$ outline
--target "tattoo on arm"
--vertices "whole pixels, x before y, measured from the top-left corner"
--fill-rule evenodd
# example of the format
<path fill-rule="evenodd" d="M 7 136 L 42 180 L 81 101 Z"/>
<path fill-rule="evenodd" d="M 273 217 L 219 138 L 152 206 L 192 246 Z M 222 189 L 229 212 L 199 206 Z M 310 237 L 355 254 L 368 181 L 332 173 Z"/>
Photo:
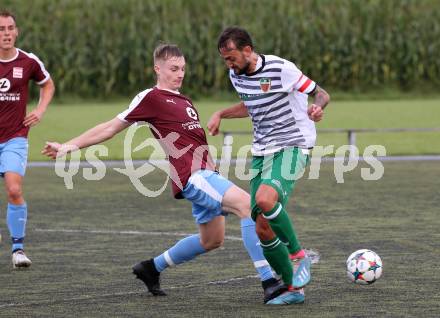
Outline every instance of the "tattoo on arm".
<path fill-rule="evenodd" d="M 316 87 L 314 91 L 310 95 L 314 97 L 314 99 L 313 103 L 318 106 L 324 109 L 329 102 L 330 101 L 330 97 L 328 93 L 323 89 L 320 86 L 316 85 Z"/>

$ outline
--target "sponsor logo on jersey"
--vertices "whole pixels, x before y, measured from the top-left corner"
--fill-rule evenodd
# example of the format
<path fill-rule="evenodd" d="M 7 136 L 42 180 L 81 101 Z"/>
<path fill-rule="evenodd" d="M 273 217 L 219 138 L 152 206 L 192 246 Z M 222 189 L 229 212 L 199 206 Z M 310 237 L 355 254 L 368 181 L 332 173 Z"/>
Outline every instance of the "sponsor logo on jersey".
<path fill-rule="evenodd" d="M 176 104 L 176 102 L 172 99 L 166 99 L 167 104 L 168 103 L 171 103 Z"/>
<path fill-rule="evenodd" d="M 23 78 L 23 68 L 21 67 L 13 67 L 13 78 L 19 78 L 19 79 Z"/>
<path fill-rule="evenodd" d="M 0 93 L 0 101 L 20 101 L 20 93 Z"/>
<path fill-rule="evenodd" d="M 254 94 L 238 93 L 241 100 L 246 101 L 252 98 L 265 95 L 266 94 L 260 93 Z"/>
<path fill-rule="evenodd" d="M 182 124 L 182 128 L 186 130 L 191 130 L 199 128 L 200 129 L 202 128 L 199 122 L 197 121 L 192 121 L 190 122 L 189 122 Z"/>
<path fill-rule="evenodd" d="M 10 81 L 6 78 L 1 78 L 0 81 L 0 92 L 5 92 L 9 91 L 9 88 L 10 90 L 11 85 Z"/>
<path fill-rule="evenodd" d="M 261 78 L 259 82 L 260 82 L 260 87 L 263 92 L 268 92 L 270 90 L 271 86 L 271 79 L 269 78 Z"/>

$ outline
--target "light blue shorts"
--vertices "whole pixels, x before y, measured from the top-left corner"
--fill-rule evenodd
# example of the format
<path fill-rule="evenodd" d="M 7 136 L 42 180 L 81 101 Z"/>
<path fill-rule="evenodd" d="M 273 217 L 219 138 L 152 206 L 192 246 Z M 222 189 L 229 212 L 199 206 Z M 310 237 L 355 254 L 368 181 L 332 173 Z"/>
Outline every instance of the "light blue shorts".
<path fill-rule="evenodd" d="M 192 174 L 182 192 L 182 195 L 191 202 L 193 206 L 192 211 L 193 216 L 197 224 L 207 223 L 219 215 L 227 215 L 222 210 L 222 200 L 225 193 L 233 184 L 233 183 L 222 176 L 217 172 L 209 170 L 200 170 Z"/>
<path fill-rule="evenodd" d="M 28 151 L 28 142 L 27 138 L 21 137 L 17 137 L 9 140 L 4 143 L 0 143 L 0 176 L 3 177 L 5 172 L 14 172 L 24 177 L 27 163 Z"/>

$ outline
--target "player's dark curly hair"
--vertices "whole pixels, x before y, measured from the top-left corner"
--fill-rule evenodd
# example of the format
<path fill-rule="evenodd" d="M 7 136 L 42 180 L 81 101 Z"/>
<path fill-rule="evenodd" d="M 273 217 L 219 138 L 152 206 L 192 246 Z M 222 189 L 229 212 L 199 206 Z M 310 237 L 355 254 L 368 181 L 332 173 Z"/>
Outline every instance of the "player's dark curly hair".
<path fill-rule="evenodd" d="M 163 61 L 167 60 L 172 57 L 181 57 L 184 55 L 183 54 L 178 46 L 174 44 L 164 43 L 160 43 L 155 49 L 153 55 L 153 56 L 155 64 L 157 60 L 163 60 Z"/>
<path fill-rule="evenodd" d="M 250 34 L 244 29 L 237 26 L 233 26 L 227 28 L 223 31 L 219 37 L 218 42 L 218 50 L 227 48 L 230 41 L 234 43 L 237 49 L 242 50 L 245 46 L 249 46 L 253 49 L 254 48 Z"/>

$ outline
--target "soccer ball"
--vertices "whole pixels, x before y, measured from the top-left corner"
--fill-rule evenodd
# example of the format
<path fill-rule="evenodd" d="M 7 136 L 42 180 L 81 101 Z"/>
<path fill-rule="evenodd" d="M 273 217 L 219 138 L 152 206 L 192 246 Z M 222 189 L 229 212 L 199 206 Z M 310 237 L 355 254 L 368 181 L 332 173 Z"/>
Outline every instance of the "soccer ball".
<path fill-rule="evenodd" d="M 347 270 L 347 275 L 350 280 L 355 283 L 364 285 L 368 285 L 374 283 L 378 279 L 379 279 L 382 273 L 382 261 L 380 257 L 373 251 L 366 249 L 362 249 L 356 251 L 349 256 L 346 262 Z"/>

